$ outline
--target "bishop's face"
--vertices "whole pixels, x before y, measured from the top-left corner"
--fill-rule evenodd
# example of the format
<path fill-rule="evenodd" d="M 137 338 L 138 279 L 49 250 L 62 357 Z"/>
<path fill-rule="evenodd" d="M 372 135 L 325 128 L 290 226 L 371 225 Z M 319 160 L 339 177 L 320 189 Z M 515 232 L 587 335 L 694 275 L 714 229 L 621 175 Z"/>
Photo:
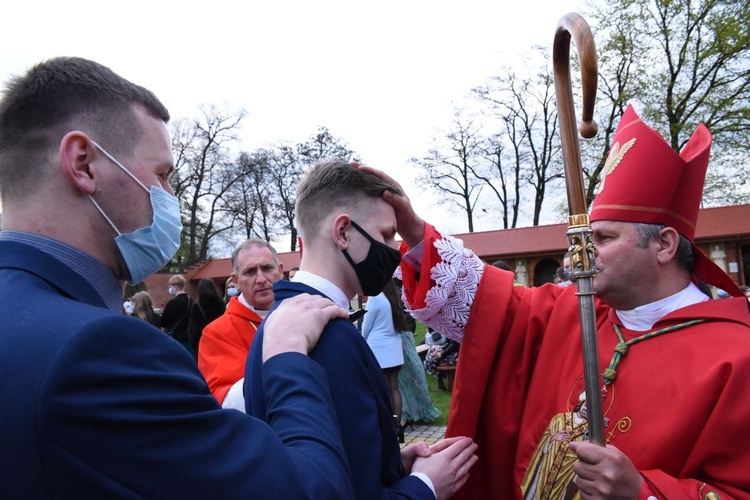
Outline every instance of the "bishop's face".
<path fill-rule="evenodd" d="M 645 249 L 637 246 L 640 239 L 634 223 L 611 221 L 596 221 L 591 224 L 593 232 L 593 239 L 596 249 L 596 262 L 597 274 L 593 281 L 593 287 L 598 297 L 611 307 L 621 310 L 629 310 L 653 301 L 653 280 L 657 275 L 656 242 L 652 241 Z"/>

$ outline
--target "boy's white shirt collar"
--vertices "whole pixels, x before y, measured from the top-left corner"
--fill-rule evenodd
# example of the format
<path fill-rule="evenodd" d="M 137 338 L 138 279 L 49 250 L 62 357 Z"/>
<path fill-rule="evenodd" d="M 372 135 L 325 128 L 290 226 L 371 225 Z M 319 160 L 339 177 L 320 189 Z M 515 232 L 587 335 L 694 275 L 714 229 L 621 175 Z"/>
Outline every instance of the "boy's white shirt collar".
<path fill-rule="evenodd" d="M 350 306 L 349 300 L 341 289 L 328 280 L 315 274 L 305 271 L 299 270 L 291 280 L 293 282 L 298 282 L 314 288 L 325 295 L 332 300 L 338 305 L 348 311 Z"/>

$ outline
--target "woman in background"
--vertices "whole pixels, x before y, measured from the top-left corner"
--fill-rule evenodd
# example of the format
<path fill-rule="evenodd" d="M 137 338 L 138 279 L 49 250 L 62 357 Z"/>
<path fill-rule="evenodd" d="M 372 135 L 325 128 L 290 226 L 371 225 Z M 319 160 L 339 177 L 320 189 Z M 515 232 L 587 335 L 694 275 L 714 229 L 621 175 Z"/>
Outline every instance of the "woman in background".
<path fill-rule="evenodd" d="M 362 334 L 370 347 L 383 371 L 389 386 L 394 416 L 394 421 L 399 437 L 400 442 L 403 442 L 403 428 L 401 424 L 401 412 L 402 400 L 398 384 L 398 374 L 404 360 L 400 332 L 405 329 L 404 319 L 397 290 L 393 280 L 389 280 L 384 289 L 380 294 L 369 298 L 365 306 L 367 313 L 363 316 L 362 329 Z"/>
<path fill-rule="evenodd" d="M 414 334 L 416 330 L 416 321 L 406 311 L 402 304 L 401 307 L 406 327 L 401 333 L 404 362 L 398 376 L 399 389 L 402 399 L 402 406 L 401 427 L 417 422 L 430 423 L 441 415 L 440 410 L 434 406 L 430 397 L 425 371 L 415 345 Z"/>
<path fill-rule="evenodd" d="M 218 292 L 214 283 L 211 279 L 204 278 L 199 281 L 197 286 L 196 299 L 191 306 L 189 317 L 188 330 L 188 340 L 195 353 L 196 359 L 198 353 L 199 343 L 203 330 L 206 326 L 225 312 L 225 304 Z"/>
<path fill-rule="evenodd" d="M 231 276 L 226 280 L 225 287 L 224 299 L 225 306 L 229 302 L 231 298 L 239 295 L 239 290 L 234 282 L 233 278 Z"/>
<path fill-rule="evenodd" d="M 159 328 L 161 325 L 161 317 L 153 310 L 152 299 L 149 293 L 145 291 L 140 291 L 133 295 L 130 300 L 133 304 L 133 310 L 132 315 L 137 317 Z"/>

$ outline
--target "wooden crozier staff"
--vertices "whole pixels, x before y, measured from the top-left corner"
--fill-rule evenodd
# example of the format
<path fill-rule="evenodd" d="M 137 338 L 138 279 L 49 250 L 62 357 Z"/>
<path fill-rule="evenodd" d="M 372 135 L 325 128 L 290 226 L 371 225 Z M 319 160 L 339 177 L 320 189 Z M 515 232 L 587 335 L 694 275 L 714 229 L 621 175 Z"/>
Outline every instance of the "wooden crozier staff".
<path fill-rule="evenodd" d="M 578 291 L 582 338 L 587 415 L 590 442 L 604 446 L 604 424 L 594 301 L 593 278 L 596 273 L 594 264 L 595 252 L 585 196 L 579 141 L 576 131 L 576 124 L 569 65 L 571 33 L 580 59 L 583 99 L 582 122 L 579 133 L 585 138 L 595 137 L 598 128 L 592 117 L 597 87 L 597 61 L 594 40 L 588 24 L 583 17 L 575 13 L 569 13 L 559 20 L 554 39 L 553 53 L 554 79 L 569 209 L 569 226 L 567 234 L 571 256 L 571 269 Z"/>

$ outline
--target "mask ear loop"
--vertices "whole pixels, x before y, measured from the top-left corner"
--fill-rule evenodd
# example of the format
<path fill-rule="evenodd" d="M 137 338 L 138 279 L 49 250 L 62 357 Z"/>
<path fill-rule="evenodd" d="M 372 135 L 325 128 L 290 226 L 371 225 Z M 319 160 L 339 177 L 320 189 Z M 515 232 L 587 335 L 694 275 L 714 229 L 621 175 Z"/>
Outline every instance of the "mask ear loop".
<path fill-rule="evenodd" d="M 87 195 L 97 209 L 113 229 L 117 234 L 119 236 L 122 234 L 116 227 L 100 206 L 94 199 L 91 195 Z"/>
<path fill-rule="evenodd" d="M 111 161 L 129 176 L 148 193 L 150 193 L 149 189 L 126 168 L 115 158 L 110 154 L 95 141 L 91 140 L 92 144 Z M 93 204 L 117 234 L 119 236 L 122 234 L 91 195 L 88 195 Z"/>
<path fill-rule="evenodd" d="M 115 164 L 134 180 L 137 183 L 148 193 L 150 193 L 150 190 L 136 177 L 116 159 L 103 148 L 99 144 L 92 140 L 92 142 L 96 148 L 100 150 L 107 158 Z"/>

